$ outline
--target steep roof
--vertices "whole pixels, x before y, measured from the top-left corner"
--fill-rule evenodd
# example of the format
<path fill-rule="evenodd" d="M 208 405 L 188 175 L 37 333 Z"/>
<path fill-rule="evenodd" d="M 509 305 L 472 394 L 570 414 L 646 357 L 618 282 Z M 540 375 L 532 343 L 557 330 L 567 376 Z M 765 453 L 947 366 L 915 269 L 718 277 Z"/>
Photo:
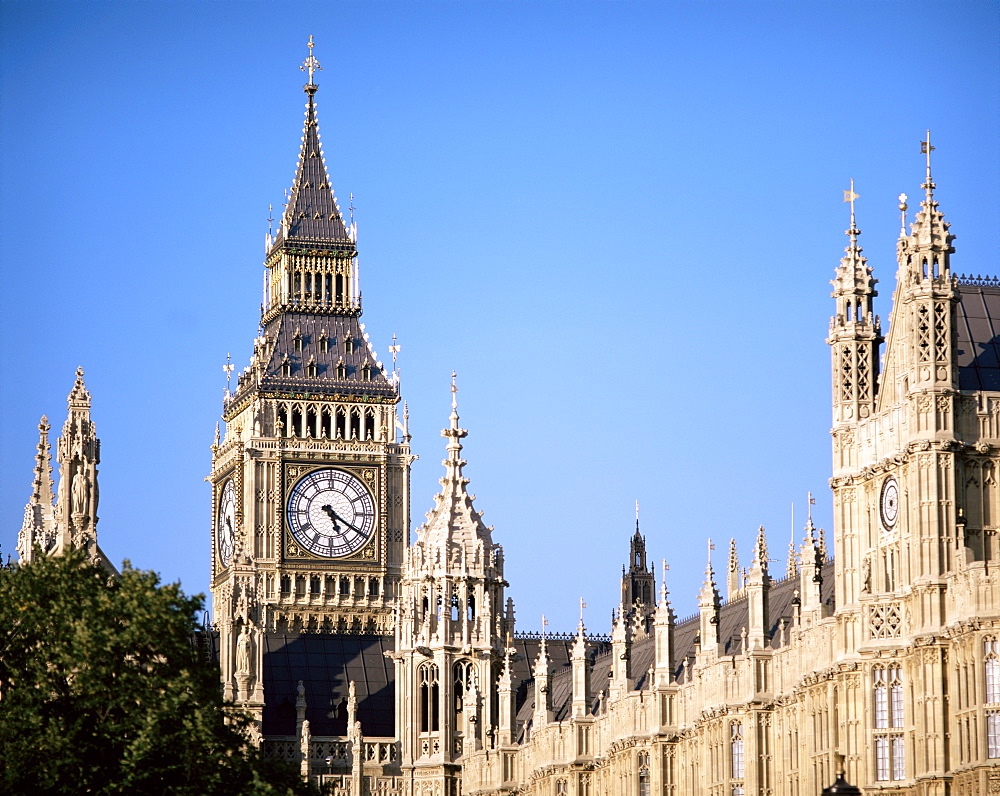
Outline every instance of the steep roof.
<path fill-rule="evenodd" d="M 305 121 L 296 171 L 279 230 L 272 248 L 287 244 L 293 247 L 354 250 L 354 236 L 345 224 L 327 171 L 320 140 L 315 98 L 318 86 L 311 82 L 304 87 L 308 98 L 306 106 Z"/>
<path fill-rule="evenodd" d="M 965 390 L 979 390 L 1000 391 L 1000 281 L 995 279 L 971 278 L 959 278 L 960 301 L 957 308 L 956 358 L 959 369 L 959 388 Z"/>

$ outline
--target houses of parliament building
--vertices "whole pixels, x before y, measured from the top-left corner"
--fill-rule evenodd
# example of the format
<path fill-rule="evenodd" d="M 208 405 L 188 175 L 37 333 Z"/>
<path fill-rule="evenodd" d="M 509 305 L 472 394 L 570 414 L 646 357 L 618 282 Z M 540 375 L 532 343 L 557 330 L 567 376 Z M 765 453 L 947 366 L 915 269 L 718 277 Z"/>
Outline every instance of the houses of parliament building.
<path fill-rule="evenodd" d="M 536 796 L 816 796 L 841 773 L 866 795 L 975 796 L 1000 791 L 1000 281 L 957 276 L 952 268 L 953 236 L 936 199 L 929 155 L 919 203 L 899 237 L 892 309 L 886 328 L 872 312 L 877 280 L 862 253 L 852 207 L 848 244 L 834 274 L 829 338 L 833 379 L 833 536 L 829 551 L 810 522 L 781 572 L 774 572 L 762 530 L 745 576 L 733 552 L 723 573 L 707 567 L 694 618 L 677 622 L 663 580 L 652 571 L 639 527 L 621 546 L 628 558 L 611 633 L 518 633 L 504 575 L 503 531 L 486 527 L 468 489 L 457 403 L 444 430 L 444 474 L 426 521 L 411 532 L 410 506 L 431 496 L 410 494 L 410 441 L 396 376 L 379 362 L 361 322 L 356 230 L 339 209 L 321 149 L 316 104 L 315 60 L 310 51 L 304 128 L 296 173 L 280 225 L 267 241 L 265 302 L 250 361 L 226 401 L 211 467 L 213 637 L 225 698 L 252 714 L 264 753 L 299 765 L 301 773 L 339 795 L 434 796 L 522 794 Z M 101 561 L 96 528 L 98 444 L 80 371 L 53 466 L 45 422 L 41 426 L 34 485 L 19 540 L 20 557 L 84 545 Z"/>

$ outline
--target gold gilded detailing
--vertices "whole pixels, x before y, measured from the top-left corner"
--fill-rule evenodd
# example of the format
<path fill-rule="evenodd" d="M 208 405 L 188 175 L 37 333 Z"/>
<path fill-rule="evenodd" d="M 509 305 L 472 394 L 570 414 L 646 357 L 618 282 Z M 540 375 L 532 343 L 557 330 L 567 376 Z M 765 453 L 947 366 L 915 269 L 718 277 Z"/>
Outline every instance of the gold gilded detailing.
<path fill-rule="evenodd" d="M 315 85 L 314 80 L 314 71 L 322 71 L 322 67 L 313 54 L 314 43 L 312 34 L 310 35 L 308 44 L 309 54 L 299 69 L 308 73 L 309 79 L 308 85 L 312 86 Z"/>

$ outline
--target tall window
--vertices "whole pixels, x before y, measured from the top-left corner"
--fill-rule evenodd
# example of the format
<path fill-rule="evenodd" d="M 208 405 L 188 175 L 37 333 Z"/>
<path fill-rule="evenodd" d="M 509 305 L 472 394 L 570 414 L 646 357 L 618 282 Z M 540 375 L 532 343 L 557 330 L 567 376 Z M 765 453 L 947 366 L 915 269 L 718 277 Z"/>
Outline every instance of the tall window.
<path fill-rule="evenodd" d="M 638 773 L 638 796 L 650 796 L 650 783 L 649 760 L 649 754 L 646 752 L 640 752 L 637 760 L 639 768 Z"/>
<path fill-rule="evenodd" d="M 730 726 L 731 734 L 730 742 L 732 779 L 742 779 L 744 776 L 745 765 L 744 760 L 744 744 L 742 732 L 742 722 L 735 722 Z"/>
<path fill-rule="evenodd" d="M 896 781 L 905 779 L 905 738 L 899 731 L 904 727 L 904 709 L 902 671 L 898 664 L 885 667 L 880 666 L 873 669 L 873 706 L 875 735 L 874 742 L 876 781 Z"/>
<path fill-rule="evenodd" d="M 420 695 L 420 732 L 426 732 L 439 731 L 439 684 L 438 669 L 436 665 L 431 663 L 421 666 L 419 671 Z"/>
<path fill-rule="evenodd" d="M 990 704 L 1000 703 L 1000 642 L 991 638 L 984 641 L 985 653 L 985 663 L 984 661 L 986 688 L 986 702 Z"/>
<path fill-rule="evenodd" d="M 1000 758 L 1000 711 L 992 710 L 987 712 L 986 716 L 987 732 L 987 745 L 988 757 L 992 759 Z"/>
<path fill-rule="evenodd" d="M 987 638 L 984 642 L 984 651 L 985 699 L 987 704 L 994 705 L 1000 704 L 1000 642 L 993 638 Z M 1000 710 L 987 710 L 986 717 L 987 751 L 988 758 L 993 759 L 1000 758 Z"/>

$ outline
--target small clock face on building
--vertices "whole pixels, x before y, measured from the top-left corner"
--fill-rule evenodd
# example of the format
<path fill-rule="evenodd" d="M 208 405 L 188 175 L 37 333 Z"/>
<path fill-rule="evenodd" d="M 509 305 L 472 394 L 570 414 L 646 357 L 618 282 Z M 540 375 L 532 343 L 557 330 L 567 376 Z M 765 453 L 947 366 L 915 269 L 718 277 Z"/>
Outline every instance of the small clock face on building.
<path fill-rule="evenodd" d="M 376 515 L 374 501 L 366 486 L 356 477 L 344 471 L 333 469 L 320 469 L 309 473 L 296 483 L 289 496 L 287 504 L 287 520 L 290 531 L 300 545 L 316 555 L 331 558 L 345 557 L 361 549 L 371 537 L 375 527 Z"/>
<path fill-rule="evenodd" d="M 219 504 L 217 533 L 218 553 L 221 564 L 226 567 L 229 563 L 234 549 L 236 516 L 236 492 L 232 478 L 226 482 L 221 494 Z"/>
<path fill-rule="evenodd" d="M 892 530 L 895 526 L 898 518 L 899 504 L 899 496 L 897 483 L 894 477 L 889 477 L 883 482 L 880 499 L 880 516 L 883 527 L 887 530 Z"/>

